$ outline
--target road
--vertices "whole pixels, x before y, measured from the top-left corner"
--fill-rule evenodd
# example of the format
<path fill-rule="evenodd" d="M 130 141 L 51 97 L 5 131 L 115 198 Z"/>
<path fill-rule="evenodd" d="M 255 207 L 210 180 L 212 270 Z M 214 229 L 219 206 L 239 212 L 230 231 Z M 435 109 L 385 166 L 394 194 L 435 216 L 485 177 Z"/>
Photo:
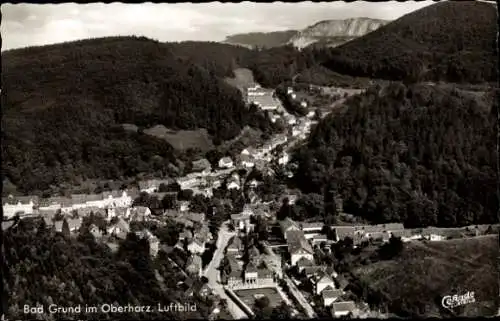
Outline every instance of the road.
<path fill-rule="evenodd" d="M 217 248 L 213 255 L 212 259 L 203 272 L 203 274 L 208 280 L 208 284 L 213 291 L 221 298 L 226 300 L 229 312 L 230 312 L 234 319 L 241 319 L 248 318 L 247 314 L 239 308 L 239 307 L 226 293 L 221 283 L 220 274 L 218 268 L 222 259 L 224 256 L 224 251 L 227 246 L 229 241 L 237 233 L 228 231 L 227 225 L 230 221 L 225 221 L 221 226 L 219 230 L 216 244 Z"/>
<path fill-rule="evenodd" d="M 307 301 L 302 294 L 288 276 L 284 273 L 283 274 L 283 278 L 287 284 L 289 288 L 291 293 L 297 300 L 304 309 L 306 313 L 309 318 L 316 318 L 317 316 L 312 307 Z M 270 255 L 276 256 L 276 255 L 269 246 L 268 242 L 263 242 L 266 252 Z M 272 266 L 273 270 L 276 270 L 276 267 Z"/>

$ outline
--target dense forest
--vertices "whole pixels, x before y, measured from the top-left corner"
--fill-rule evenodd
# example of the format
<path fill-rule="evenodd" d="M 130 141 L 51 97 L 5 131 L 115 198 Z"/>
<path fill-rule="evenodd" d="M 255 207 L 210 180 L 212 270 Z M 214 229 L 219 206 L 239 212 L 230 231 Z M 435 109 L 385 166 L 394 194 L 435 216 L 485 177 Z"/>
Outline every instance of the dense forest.
<path fill-rule="evenodd" d="M 455 82 L 495 82 L 497 75 L 497 10 L 492 4 L 474 1 L 446 1 L 429 6 L 406 15 L 373 32 L 333 49 L 329 54 L 333 56 L 325 64 L 328 68 L 343 74 L 393 80 L 439 80 Z"/>
<path fill-rule="evenodd" d="M 319 123 L 312 133 L 307 144 L 298 150 L 294 156 L 299 165 L 294 183 L 304 192 L 318 194 L 324 201 L 325 211 L 335 212 L 334 199 L 339 197 L 343 200 L 345 211 L 375 223 L 400 221 L 411 227 L 434 225 L 449 226 L 497 222 L 498 203 L 497 194 L 497 158 L 496 145 L 498 92 L 477 92 L 442 86 L 420 85 L 405 86 L 399 83 L 393 83 L 386 87 L 374 86 L 365 93 L 348 99 L 346 113 L 329 117 Z"/>
<path fill-rule="evenodd" d="M 219 55 L 207 56 L 214 65 L 206 65 L 195 57 L 187 58 L 182 55 L 182 45 L 167 45 L 144 38 L 118 37 L 88 40 L 2 52 L 3 111 L 2 128 L 2 152 L 4 175 L 23 192 L 40 192 L 63 183 L 75 184 L 87 178 L 116 179 L 122 177 L 133 177 L 139 173 L 155 173 L 159 176 L 170 174 L 176 158 L 170 145 L 166 142 L 141 133 L 141 129 L 160 124 L 172 129 L 189 129 L 206 128 L 216 144 L 236 136 L 244 126 L 252 126 L 270 134 L 274 127 L 261 112 L 246 108 L 239 91 L 225 83 L 219 76 L 232 74 L 231 58 Z M 125 131 L 122 127 L 123 122 L 139 125 L 139 132 Z M 202 52 L 210 52 L 212 44 L 208 43 Z M 187 52 L 198 52 L 188 47 Z M 215 57 L 223 61 L 218 63 Z"/>
<path fill-rule="evenodd" d="M 120 314 L 120 320 L 151 319 L 155 320 L 174 319 L 206 319 L 211 312 L 213 303 L 210 298 L 205 299 L 198 296 L 196 290 L 193 297 L 179 287 L 178 282 L 186 279 L 171 263 L 164 252 L 160 251 L 157 257 L 153 259 L 149 254 L 149 243 L 132 233 L 121 243 L 117 252 L 113 252 L 104 244 L 95 241 L 94 236 L 83 230 L 78 238 L 73 238 L 46 228 L 42 220 L 22 220 L 18 226 L 7 231 L 4 235 L 5 256 L 9 269 L 5 279 L 6 293 L 9 293 L 7 319 L 67 320 L 103 320 L 116 319 L 116 314 L 99 313 L 95 314 L 84 313 L 80 315 L 64 314 L 25 315 L 22 310 L 25 304 L 34 307 L 42 304 L 47 312 L 48 305 L 53 304 L 65 306 L 99 306 L 104 303 L 126 306 L 130 305 L 150 305 L 156 307 L 160 303 L 166 306 L 173 302 L 197 304 L 197 311 L 180 313 L 173 312 L 127 313 Z M 192 288 L 201 287 L 200 280 L 195 280 Z"/>

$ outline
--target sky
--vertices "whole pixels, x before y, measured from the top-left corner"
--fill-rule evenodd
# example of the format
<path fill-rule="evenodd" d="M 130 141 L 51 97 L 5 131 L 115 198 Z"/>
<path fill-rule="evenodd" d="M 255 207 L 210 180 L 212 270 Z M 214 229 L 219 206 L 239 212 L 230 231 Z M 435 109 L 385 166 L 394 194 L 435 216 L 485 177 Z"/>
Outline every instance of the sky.
<path fill-rule="evenodd" d="M 394 1 L 373 3 L 358 1 L 350 3 L 340 1 L 316 3 L 311 2 L 289 3 L 276 2 L 270 3 L 221 3 L 215 2 L 198 4 L 194 3 L 158 4 L 149 3 L 135 4 L 114 3 L 108 4 L 99 3 L 81 4 L 70 3 L 64 4 L 1 4 L 2 18 L 0 29 L 2 38 L 2 50 L 42 45 L 89 38 L 132 35 L 143 36 L 161 41 L 182 41 L 187 40 L 210 41 L 222 41 L 227 36 L 240 33 L 277 31 L 304 28 L 321 20 L 363 17 L 392 20 L 433 3 L 432 1 L 410 2 L 398 2 Z"/>

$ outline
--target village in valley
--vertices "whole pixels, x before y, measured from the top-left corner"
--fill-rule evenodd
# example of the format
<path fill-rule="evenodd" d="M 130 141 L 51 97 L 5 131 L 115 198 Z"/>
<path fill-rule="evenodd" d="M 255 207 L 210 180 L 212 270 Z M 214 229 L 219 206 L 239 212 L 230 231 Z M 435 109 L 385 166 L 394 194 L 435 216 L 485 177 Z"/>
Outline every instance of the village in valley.
<path fill-rule="evenodd" d="M 77 194 L 45 198 L 30 196 L 10 196 L 3 199 L 4 220 L 2 229 L 12 228 L 21 219 L 42 218 L 46 227 L 54 231 L 73 236 L 86 231 L 115 251 L 130 232 L 148 241 L 152 258 L 162 250 L 186 277 L 177 284 L 185 291 L 197 291 L 200 295 L 216 297 L 211 317 L 239 319 L 260 316 L 259 305 L 287 310 L 290 316 L 304 316 L 309 318 L 354 316 L 384 318 L 387 314 L 371 310 L 365 302 L 349 291 L 347 278 L 330 263 L 322 259 L 338 247 L 348 243 L 354 247 L 367 243 L 383 246 L 395 239 L 406 242 L 434 241 L 487 234 L 489 226 L 476 226 L 453 229 L 432 228 L 406 229 L 399 223 L 372 225 L 356 223 L 349 214 L 343 212 L 342 199 L 336 199 L 337 212 L 344 219 L 342 223 L 330 224 L 319 221 L 295 221 L 289 217 L 279 218 L 277 214 L 283 205 L 293 205 L 298 197 L 290 190 L 282 190 L 267 197 L 258 191 L 266 183 L 262 177 L 292 177 L 294 166 L 291 155 L 291 149 L 306 139 L 313 125 L 328 113 L 311 107 L 312 102 L 302 98 L 304 92 L 296 92 L 293 86 L 286 88 L 286 95 L 305 109 L 304 116 L 293 115 L 284 108 L 272 90 L 252 86 L 246 89 L 247 102 L 266 112 L 271 121 L 283 123 L 286 130 L 258 146 L 248 146 L 235 155 L 224 155 L 213 165 L 206 158 L 193 161 L 191 172 L 182 177 L 140 181 L 137 187 L 103 192 L 98 194 Z M 151 226 L 163 226 L 174 225 L 179 232 L 176 239 L 166 244 Z M 170 200 L 166 206 L 153 206 L 143 199 Z M 337 89 L 338 100 L 361 91 L 344 91 Z M 194 279 L 203 279 L 203 285 L 195 289 L 191 286 Z M 245 200 L 245 204 L 233 204 L 242 194 Z M 215 198 L 220 206 L 208 205 Z"/>

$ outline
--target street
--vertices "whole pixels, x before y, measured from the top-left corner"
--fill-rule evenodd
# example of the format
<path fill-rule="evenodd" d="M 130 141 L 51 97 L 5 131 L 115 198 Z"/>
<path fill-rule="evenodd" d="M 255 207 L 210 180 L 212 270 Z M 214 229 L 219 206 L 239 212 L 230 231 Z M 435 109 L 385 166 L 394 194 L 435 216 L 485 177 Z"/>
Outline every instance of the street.
<path fill-rule="evenodd" d="M 283 273 L 283 278 L 287 284 L 292 294 L 298 301 L 305 310 L 309 318 L 316 318 L 317 316 L 310 304 L 307 301 L 303 296 L 301 292 L 299 291 L 295 285 L 286 274 Z M 276 256 L 276 255 L 269 246 L 270 245 L 266 242 L 262 242 L 268 255 L 271 255 Z M 273 270 L 278 273 L 278 271 L 276 271 L 276 267 L 273 267 Z"/>
<path fill-rule="evenodd" d="M 230 221 L 225 221 L 221 226 L 218 233 L 217 244 L 216 242 L 217 248 L 212 259 L 203 272 L 203 275 L 208 279 L 210 288 L 221 298 L 226 300 L 228 308 L 232 316 L 236 319 L 241 319 L 248 318 L 247 314 L 239 308 L 239 307 L 226 293 L 220 281 L 220 273 L 218 268 L 224 255 L 224 251 L 227 246 L 229 241 L 236 233 L 228 231 L 227 225 Z"/>

